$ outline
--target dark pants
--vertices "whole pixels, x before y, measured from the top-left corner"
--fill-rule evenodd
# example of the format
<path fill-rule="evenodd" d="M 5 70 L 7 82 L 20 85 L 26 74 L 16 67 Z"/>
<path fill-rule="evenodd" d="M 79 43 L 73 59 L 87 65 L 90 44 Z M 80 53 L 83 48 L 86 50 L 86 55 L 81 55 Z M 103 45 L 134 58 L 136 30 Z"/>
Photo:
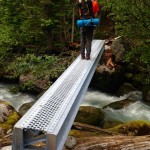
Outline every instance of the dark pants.
<path fill-rule="evenodd" d="M 91 52 L 92 41 L 93 37 L 93 33 L 94 27 L 92 26 L 86 26 L 88 27 L 84 27 L 80 28 L 81 40 L 81 46 L 80 50 L 81 56 L 83 54 L 84 56 L 85 52 L 85 48 L 86 46 L 86 51 L 89 56 Z M 86 44 L 86 38 L 87 40 L 87 47 Z"/>

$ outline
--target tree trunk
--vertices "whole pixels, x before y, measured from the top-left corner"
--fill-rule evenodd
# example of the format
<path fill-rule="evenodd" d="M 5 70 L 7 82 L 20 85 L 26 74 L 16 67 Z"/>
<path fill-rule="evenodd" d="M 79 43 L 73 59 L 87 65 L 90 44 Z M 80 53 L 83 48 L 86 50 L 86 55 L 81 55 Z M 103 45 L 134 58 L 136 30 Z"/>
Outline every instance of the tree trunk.
<path fill-rule="evenodd" d="M 71 42 L 75 41 L 74 40 L 74 30 L 75 18 L 75 8 L 74 4 L 71 5 L 73 6 L 72 13 L 72 29 L 71 38 Z"/>

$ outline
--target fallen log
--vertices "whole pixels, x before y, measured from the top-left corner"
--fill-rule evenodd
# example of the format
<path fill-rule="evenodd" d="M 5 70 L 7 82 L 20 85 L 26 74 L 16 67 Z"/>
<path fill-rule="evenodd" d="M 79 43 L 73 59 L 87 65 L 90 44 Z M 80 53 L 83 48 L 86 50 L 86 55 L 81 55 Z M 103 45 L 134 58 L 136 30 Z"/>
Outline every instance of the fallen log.
<path fill-rule="evenodd" d="M 94 132 L 98 132 L 102 133 L 106 135 L 118 135 L 118 133 L 111 132 L 106 130 L 107 129 L 104 129 L 97 127 L 86 124 L 81 123 L 77 122 L 74 122 L 72 126 L 72 129 L 75 129 L 85 131 Z"/>
<path fill-rule="evenodd" d="M 150 135 L 142 136 L 127 136 L 118 135 L 114 136 L 103 136 L 89 137 L 79 138 L 78 137 L 77 142 L 78 144 L 71 150 L 150 150 Z"/>

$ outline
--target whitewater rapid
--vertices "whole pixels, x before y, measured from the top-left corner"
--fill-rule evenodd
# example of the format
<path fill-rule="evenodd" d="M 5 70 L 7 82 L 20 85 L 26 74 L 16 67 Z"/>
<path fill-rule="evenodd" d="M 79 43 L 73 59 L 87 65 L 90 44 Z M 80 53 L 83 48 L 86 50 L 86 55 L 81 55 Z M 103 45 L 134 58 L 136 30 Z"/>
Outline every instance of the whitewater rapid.
<path fill-rule="evenodd" d="M 96 107 L 102 109 L 108 119 L 116 120 L 118 121 L 125 122 L 133 120 L 143 120 L 150 121 L 150 106 L 147 105 L 142 102 L 142 93 L 139 91 L 137 91 L 131 92 L 123 96 L 119 97 L 114 96 L 98 91 L 91 90 L 89 89 L 86 93 L 81 105 L 82 106 L 91 106 Z M 36 100 L 36 97 L 28 94 L 19 92 L 20 93 L 15 94 L 11 93 L 10 90 L 11 85 L 8 85 L 0 83 L 0 100 L 4 100 L 8 102 L 18 111 L 19 109 L 23 104 L 31 102 Z M 106 109 L 103 109 L 104 106 L 110 104 L 110 103 L 126 99 L 127 98 L 128 98 L 136 100 L 138 101 L 134 103 L 125 108 L 117 110 L 107 107 Z"/>

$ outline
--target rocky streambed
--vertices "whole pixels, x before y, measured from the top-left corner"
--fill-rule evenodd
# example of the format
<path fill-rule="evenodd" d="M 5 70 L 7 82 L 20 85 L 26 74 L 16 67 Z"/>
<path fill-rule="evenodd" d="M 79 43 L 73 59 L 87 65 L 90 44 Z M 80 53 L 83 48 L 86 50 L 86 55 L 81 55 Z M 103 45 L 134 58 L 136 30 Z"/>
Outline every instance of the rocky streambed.
<path fill-rule="evenodd" d="M 141 92 L 132 92 L 126 95 L 119 97 L 112 96 L 96 91 L 88 91 L 82 104 L 81 105 L 72 128 L 69 133 L 68 137 L 64 146 L 64 150 L 70 150 L 68 149 L 77 150 L 122 150 L 120 149 L 127 150 L 144 150 L 150 150 L 150 107 L 141 101 Z M 24 104 L 20 107 L 18 107 L 17 111 L 13 108 L 12 104 L 9 104 L 5 102 L 1 101 L 0 106 L 0 136 L 0 150 L 11 150 L 12 140 L 12 132 L 13 126 L 26 111 L 33 105 L 34 101 L 29 102 Z M 44 146 L 44 143 L 39 143 L 41 144 L 36 146 Z M 16 100 L 19 102 L 19 99 Z"/>

